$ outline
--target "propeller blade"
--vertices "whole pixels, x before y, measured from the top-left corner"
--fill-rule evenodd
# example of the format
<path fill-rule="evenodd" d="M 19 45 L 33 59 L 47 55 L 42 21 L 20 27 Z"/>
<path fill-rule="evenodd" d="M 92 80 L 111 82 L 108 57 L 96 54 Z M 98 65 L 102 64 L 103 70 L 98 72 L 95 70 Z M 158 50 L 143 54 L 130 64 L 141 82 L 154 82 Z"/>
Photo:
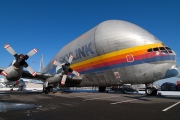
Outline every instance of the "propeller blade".
<path fill-rule="evenodd" d="M 80 72 L 79 74 L 78 72 L 74 70 L 71 72 L 77 76 L 80 76 Z"/>
<path fill-rule="evenodd" d="M 34 49 L 30 51 L 27 55 L 29 57 L 33 56 L 36 52 L 37 54 L 37 49 Z"/>
<path fill-rule="evenodd" d="M 13 49 L 9 44 L 5 44 L 4 47 L 8 52 L 14 56 L 16 53 Z"/>
<path fill-rule="evenodd" d="M 71 55 L 70 54 L 68 62 L 71 63 L 73 59 L 73 56 Z"/>
<path fill-rule="evenodd" d="M 59 63 L 59 62 L 55 60 L 51 62 L 53 63 L 51 64 L 53 64 L 59 67 L 62 67 L 63 64 Z"/>
<path fill-rule="evenodd" d="M 5 69 L 5 70 L 1 72 L 1 75 L 5 76 L 9 73 L 14 69 L 14 66 L 9 66 L 9 67 Z"/>
<path fill-rule="evenodd" d="M 1 75 L 6 76 L 7 74 L 4 70 L 3 72 L 2 70 Z"/>
<path fill-rule="evenodd" d="M 67 75 L 64 74 L 62 80 L 61 79 L 61 84 L 64 85 L 66 81 Z"/>
<path fill-rule="evenodd" d="M 29 66 L 27 66 L 26 69 L 34 76 L 36 76 L 37 73 Z"/>

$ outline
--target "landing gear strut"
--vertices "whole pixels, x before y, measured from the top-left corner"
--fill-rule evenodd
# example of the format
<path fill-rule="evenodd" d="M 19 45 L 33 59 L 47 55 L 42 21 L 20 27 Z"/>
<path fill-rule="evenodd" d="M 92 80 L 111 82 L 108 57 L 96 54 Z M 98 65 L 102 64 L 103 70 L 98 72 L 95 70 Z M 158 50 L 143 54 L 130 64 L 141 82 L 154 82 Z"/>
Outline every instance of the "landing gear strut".
<path fill-rule="evenodd" d="M 53 87 L 50 83 L 49 85 L 48 82 L 44 82 L 43 85 L 43 91 L 46 95 L 47 94 L 51 92 L 53 92 Z"/>
<path fill-rule="evenodd" d="M 103 86 L 99 86 L 99 92 L 106 92 L 106 87 Z"/>
<path fill-rule="evenodd" d="M 13 89 L 15 86 L 16 85 L 12 85 L 10 91 L 13 91 Z"/>
<path fill-rule="evenodd" d="M 146 95 L 150 95 L 153 96 L 157 95 L 157 89 L 151 84 L 145 84 L 146 86 L 146 90 L 145 88 Z"/>

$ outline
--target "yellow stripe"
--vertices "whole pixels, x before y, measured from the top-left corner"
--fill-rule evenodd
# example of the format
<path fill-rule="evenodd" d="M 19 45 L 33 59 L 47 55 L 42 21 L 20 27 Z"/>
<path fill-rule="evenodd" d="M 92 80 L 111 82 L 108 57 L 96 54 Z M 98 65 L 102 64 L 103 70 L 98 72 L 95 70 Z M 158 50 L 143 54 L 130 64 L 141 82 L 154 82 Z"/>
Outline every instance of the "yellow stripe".
<path fill-rule="evenodd" d="M 160 43 L 155 43 L 157 44 L 149 44 L 141 46 L 137 46 L 130 48 L 125 49 L 113 52 L 112 52 L 99 56 L 86 60 L 85 60 L 81 62 L 76 63 L 71 65 L 72 68 L 75 67 L 85 64 L 92 62 L 93 62 L 104 59 L 115 56 L 129 53 L 141 50 L 152 48 L 157 47 L 159 47 L 164 46 Z"/>

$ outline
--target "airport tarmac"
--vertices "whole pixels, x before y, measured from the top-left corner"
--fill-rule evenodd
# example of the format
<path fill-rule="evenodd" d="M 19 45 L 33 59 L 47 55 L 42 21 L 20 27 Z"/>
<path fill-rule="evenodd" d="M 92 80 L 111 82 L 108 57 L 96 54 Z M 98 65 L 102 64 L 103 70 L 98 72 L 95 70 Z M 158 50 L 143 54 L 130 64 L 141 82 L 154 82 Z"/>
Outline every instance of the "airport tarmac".
<path fill-rule="evenodd" d="M 38 120 L 40 119 L 45 120 L 49 119 L 58 120 L 114 120 L 180 120 L 180 96 L 168 95 L 162 96 L 164 95 L 154 96 L 147 96 L 143 94 L 131 94 L 109 93 L 87 92 L 88 91 L 82 92 L 73 91 L 69 92 L 60 92 L 48 94 L 45 94 L 41 92 L 28 92 L 14 91 L 12 92 L 0 92 L 0 120 Z"/>

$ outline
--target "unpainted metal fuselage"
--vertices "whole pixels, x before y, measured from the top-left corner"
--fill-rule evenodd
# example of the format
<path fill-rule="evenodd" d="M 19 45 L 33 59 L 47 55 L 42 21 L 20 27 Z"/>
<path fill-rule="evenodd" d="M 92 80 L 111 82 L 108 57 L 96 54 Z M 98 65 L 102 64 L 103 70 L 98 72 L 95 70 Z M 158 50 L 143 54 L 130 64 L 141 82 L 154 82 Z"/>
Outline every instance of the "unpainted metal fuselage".
<path fill-rule="evenodd" d="M 52 60 L 56 60 L 62 63 L 66 62 L 70 54 L 74 56 L 71 68 L 79 72 L 81 74 L 80 78 L 69 74 L 65 86 L 107 86 L 127 84 L 141 84 L 152 83 L 163 78 L 168 77 L 172 77 L 176 75 L 167 75 L 168 72 L 173 69 L 176 64 L 176 55 L 174 51 L 170 49 L 166 46 L 158 39 L 156 37 L 137 25 L 125 21 L 117 20 L 110 20 L 103 22 L 98 25 L 74 40 L 62 48 L 55 56 Z M 50 62 L 44 70 L 43 72 L 45 73 L 56 74 L 56 67 Z"/>

